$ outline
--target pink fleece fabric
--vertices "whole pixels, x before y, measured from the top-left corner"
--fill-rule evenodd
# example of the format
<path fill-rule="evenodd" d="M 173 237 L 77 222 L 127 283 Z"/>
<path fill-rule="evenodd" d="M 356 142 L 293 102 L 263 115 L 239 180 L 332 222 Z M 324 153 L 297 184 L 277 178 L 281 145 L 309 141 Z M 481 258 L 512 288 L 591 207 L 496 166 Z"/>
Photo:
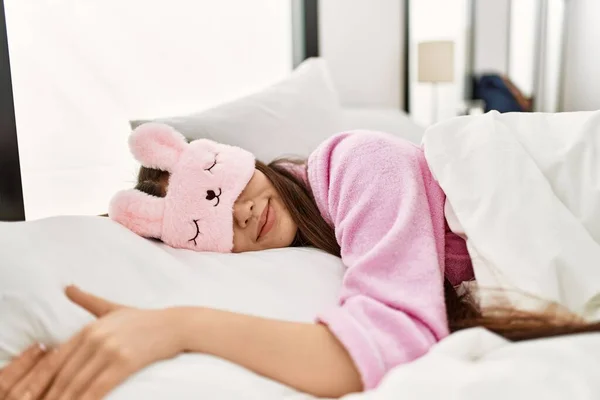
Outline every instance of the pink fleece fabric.
<path fill-rule="evenodd" d="M 240 148 L 217 143 L 206 139 L 201 139 L 188 143 L 184 136 L 169 126 L 157 123 L 148 123 L 137 127 L 130 136 L 129 143 L 132 154 L 144 166 L 170 172 L 168 188 L 165 198 L 152 196 L 134 189 L 119 192 L 113 198 L 109 206 L 109 216 L 113 219 L 141 236 L 161 239 L 165 243 L 173 247 L 201 251 L 230 252 L 233 247 L 233 205 L 253 175 L 255 168 L 255 160 L 252 154 Z"/>
<path fill-rule="evenodd" d="M 432 345 L 449 334 L 446 317 L 443 287 L 446 246 L 452 255 L 455 282 L 472 277 L 472 270 L 464 242 L 456 241 L 447 228 L 444 215 L 445 195 L 432 176 L 421 148 L 410 143 L 387 134 L 363 131 L 338 134 L 325 142 L 310 156 L 307 169 L 308 181 L 321 213 L 334 228 L 341 250 L 342 259 L 347 268 L 338 306 L 321 314 L 318 320 L 328 326 L 349 352 L 361 375 L 366 390 L 375 387 L 387 371 L 400 364 L 412 361 L 426 353 Z"/>

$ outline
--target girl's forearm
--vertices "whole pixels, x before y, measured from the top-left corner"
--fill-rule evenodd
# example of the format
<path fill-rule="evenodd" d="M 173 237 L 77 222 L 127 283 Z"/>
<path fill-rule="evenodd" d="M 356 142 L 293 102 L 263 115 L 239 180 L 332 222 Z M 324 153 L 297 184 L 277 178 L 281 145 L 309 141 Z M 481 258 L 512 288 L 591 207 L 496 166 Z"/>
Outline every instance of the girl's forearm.
<path fill-rule="evenodd" d="M 171 319 L 177 332 L 182 351 L 200 352 L 220 357 L 245 367 L 257 373 L 313 395 L 324 397 L 338 397 L 345 394 L 362 390 L 362 385 L 358 372 L 347 352 L 327 327 L 317 324 L 286 322 L 205 308 L 182 307 L 170 309 Z"/>

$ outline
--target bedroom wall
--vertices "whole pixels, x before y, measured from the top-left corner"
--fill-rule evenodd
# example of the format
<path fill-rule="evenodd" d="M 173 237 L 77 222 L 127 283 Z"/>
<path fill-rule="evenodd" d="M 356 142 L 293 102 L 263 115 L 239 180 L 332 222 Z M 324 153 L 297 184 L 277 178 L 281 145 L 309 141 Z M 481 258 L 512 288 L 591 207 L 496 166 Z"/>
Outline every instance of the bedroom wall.
<path fill-rule="evenodd" d="M 403 72 L 402 50 L 403 46 L 403 20 L 404 0 L 325 0 L 319 2 L 319 28 L 320 54 L 328 61 L 332 76 L 344 105 L 401 108 L 404 88 L 402 84 Z"/>
<path fill-rule="evenodd" d="M 600 15 L 600 1 L 596 0 L 567 1 L 567 42 L 564 59 L 563 104 L 564 111 L 594 110 L 600 109 L 600 54 L 597 49 L 600 42 L 600 25 L 597 20 Z"/>
<path fill-rule="evenodd" d="M 480 73 L 492 71 L 503 73 L 508 73 L 509 47 L 509 28 L 511 0 L 477 0 L 475 3 L 475 20 L 474 33 L 475 37 L 474 48 L 474 73 Z"/>

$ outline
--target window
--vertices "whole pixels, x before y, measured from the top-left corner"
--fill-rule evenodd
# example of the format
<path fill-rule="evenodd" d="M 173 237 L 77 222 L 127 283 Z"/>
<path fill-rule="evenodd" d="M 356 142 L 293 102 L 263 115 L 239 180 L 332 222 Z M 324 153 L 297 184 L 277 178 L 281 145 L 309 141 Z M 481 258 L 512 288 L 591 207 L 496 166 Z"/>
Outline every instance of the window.
<path fill-rule="evenodd" d="M 196 112 L 256 90 L 284 77 L 292 69 L 291 0 L 233 0 L 211 1 L 177 0 L 70 0 L 46 2 L 7 0 L 5 5 L 26 216 L 28 220 L 60 214 L 98 214 L 106 212 L 110 197 L 118 190 L 132 186 L 137 168 L 127 148 L 128 120 Z"/>

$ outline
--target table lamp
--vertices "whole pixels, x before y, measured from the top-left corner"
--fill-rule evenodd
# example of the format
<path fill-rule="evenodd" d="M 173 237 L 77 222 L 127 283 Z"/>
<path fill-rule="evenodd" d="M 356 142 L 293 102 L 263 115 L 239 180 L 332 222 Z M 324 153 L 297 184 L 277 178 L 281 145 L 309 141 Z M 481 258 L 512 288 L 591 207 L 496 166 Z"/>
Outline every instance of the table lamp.
<path fill-rule="evenodd" d="M 432 121 L 437 123 L 438 115 L 438 83 L 448 83 L 454 81 L 454 41 L 428 41 L 418 43 L 418 82 L 428 83 L 432 83 Z"/>

